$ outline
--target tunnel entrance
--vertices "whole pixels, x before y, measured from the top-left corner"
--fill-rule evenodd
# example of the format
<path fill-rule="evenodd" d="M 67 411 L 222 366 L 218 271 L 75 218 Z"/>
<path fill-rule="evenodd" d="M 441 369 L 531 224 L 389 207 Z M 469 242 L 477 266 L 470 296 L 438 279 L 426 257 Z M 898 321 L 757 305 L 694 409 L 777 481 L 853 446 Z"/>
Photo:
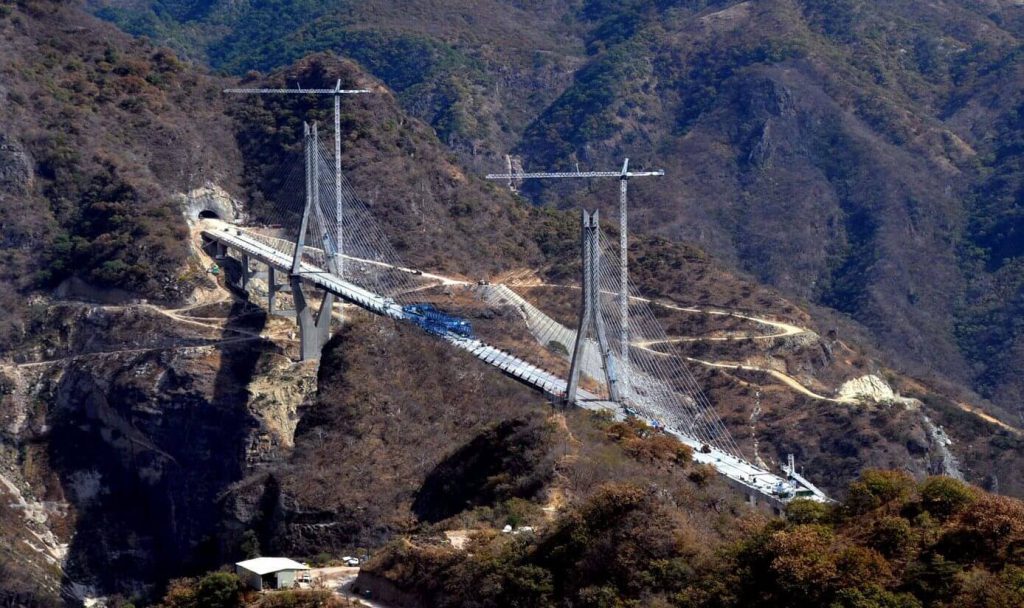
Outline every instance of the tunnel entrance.
<path fill-rule="evenodd" d="M 198 219 L 220 219 L 219 215 L 215 212 L 211 210 L 203 210 L 198 213 Z"/>

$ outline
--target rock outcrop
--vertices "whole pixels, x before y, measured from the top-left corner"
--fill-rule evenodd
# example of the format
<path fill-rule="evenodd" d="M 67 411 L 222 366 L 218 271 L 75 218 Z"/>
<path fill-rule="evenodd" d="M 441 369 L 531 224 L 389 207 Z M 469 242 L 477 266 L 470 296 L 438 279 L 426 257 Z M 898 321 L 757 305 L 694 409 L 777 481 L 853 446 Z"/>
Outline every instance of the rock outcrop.
<path fill-rule="evenodd" d="M 9 195 L 7 196 L 23 195 L 31 190 L 33 178 L 33 163 L 29 154 L 19 141 L 4 133 L 0 133 L 0 196 Z"/>
<path fill-rule="evenodd" d="M 910 407 L 915 407 L 921 405 L 917 399 L 902 397 L 893 390 L 885 380 L 875 374 L 868 374 L 845 382 L 839 389 L 838 393 L 840 399 L 870 400 L 879 403 L 895 403 Z"/>

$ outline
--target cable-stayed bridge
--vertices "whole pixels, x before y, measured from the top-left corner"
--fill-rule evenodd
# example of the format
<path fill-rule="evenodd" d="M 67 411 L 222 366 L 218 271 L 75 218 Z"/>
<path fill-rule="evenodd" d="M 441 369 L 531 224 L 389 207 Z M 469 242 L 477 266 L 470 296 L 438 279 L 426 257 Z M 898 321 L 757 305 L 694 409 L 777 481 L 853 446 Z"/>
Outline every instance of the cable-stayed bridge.
<path fill-rule="evenodd" d="M 780 475 L 749 463 L 696 379 L 673 347 L 648 303 L 629 285 L 623 285 L 619 250 L 602 235 L 596 214 L 584 213 L 581 228 L 583 279 L 571 296 L 581 304 L 572 321 L 563 306 L 558 315 L 544 311 L 547 302 L 532 302 L 508 286 L 472 283 L 421 272 L 404 264 L 365 204 L 336 168 L 335 159 L 320 145 L 315 128 L 307 127 L 303 162 L 278 176 L 279 188 L 256 210 L 263 224 L 243 227 L 207 220 L 201 234 L 219 256 L 233 255 L 240 263 L 243 287 L 252 275 L 253 263 L 267 267 L 268 310 L 276 312 L 282 292 L 291 300 L 299 330 L 301 358 L 316 359 L 328 337 L 336 299 L 381 316 L 412 323 L 556 400 L 587 409 L 608 411 L 617 418 L 636 416 L 693 448 L 695 462 L 711 465 L 749 495 L 778 507 L 796 496 L 826 501 L 827 497 L 797 473 L 791 461 Z M 500 306 L 518 312 L 517 340 L 495 330 L 476 333 L 465 320 L 430 304 L 431 290 L 456 283 L 487 306 Z M 628 332 L 616 331 L 628 324 Z"/>

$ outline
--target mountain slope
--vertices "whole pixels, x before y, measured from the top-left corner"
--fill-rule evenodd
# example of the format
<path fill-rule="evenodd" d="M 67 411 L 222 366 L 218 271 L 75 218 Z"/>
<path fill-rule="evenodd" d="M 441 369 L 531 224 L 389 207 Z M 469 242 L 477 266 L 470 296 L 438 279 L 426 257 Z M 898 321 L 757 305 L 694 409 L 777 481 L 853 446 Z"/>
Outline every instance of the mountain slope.
<path fill-rule="evenodd" d="M 522 156 L 527 168 L 615 167 L 628 155 L 636 165 L 667 168 L 665 181 L 635 184 L 634 227 L 698 244 L 730 264 L 797 297 L 835 309 L 870 328 L 876 341 L 905 367 L 923 375 L 934 370 L 1011 410 L 1019 407 L 1021 329 L 1013 321 L 1021 310 L 1020 240 L 1019 117 L 1024 8 L 1018 2 L 951 0 L 924 4 L 907 0 L 880 5 L 857 0 L 740 2 L 733 0 L 661 2 L 495 3 L 450 6 L 417 0 L 401 4 L 312 1 L 300 5 L 106 0 L 92 4 L 131 31 L 198 48 L 212 65 L 239 72 L 281 65 L 310 50 L 333 49 L 353 57 L 397 91 L 406 109 L 432 124 L 446 143 L 477 171 L 502 168 L 506 150 Z M 587 201 L 615 201 L 610 187 L 532 187 L 528 191 L 534 199 L 568 207 Z M 410 54 L 425 62 L 412 67 Z"/>
<path fill-rule="evenodd" d="M 932 368 L 996 397 L 992 376 L 1013 395 L 1015 379 L 1003 372 L 981 371 L 1000 364 L 976 352 L 992 345 L 981 333 L 1002 331 L 1010 353 L 1017 332 L 995 317 L 973 319 L 987 328 L 971 335 L 958 328 L 978 298 L 1014 305 L 1013 287 L 985 295 L 986 273 L 965 259 L 965 250 L 978 248 L 977 220 L 986 216 L 975 186 L 987 179 L 993 125 L 1003 124 L 1019 98 L 1018 32 L 999 28 L 988 13 L 954 4 L 893 3 L 877 9 L 867 2 L 805 3 L 801 2 L 723 3 L 696 16 L 669 8 L 643 23 L 631 39 L 597 60 L 623 66 L 613 84 L 583 69 L 563 97 L 567 108 L 577 108 L 579 96 L 598 97 L 603 86 L 617 92 L 586 114 L 586 121 L 554 104 L 526 132 L 519 151 L 550 166 L 580 158 L 607 163 L 626 153 L 668 168 L 667 188 L 640 190 L 639 206 L 650 204 L 634 224 L 677 238 L 690 239 L 785 291 L 838 310 L 867 325 L 881 344 L 915 369 Z M 650 69 L 625 69 L 642 58 L 650 61 Z M 991 256 L 991 243 L 981 246 L 981 257 Z M 1007 398 L 1002 404 L 1015 408 L 1019 402 Z"/>
<path fill-rule="evenodd" d="M 207 273 L 214 261 L 190 243 L 187 191 L 208 181 L 223 187 L 257 218 L 267 177 L 290 162 L 302 120 L 326 118 L 323 99 L 223 100 L 220 81 L 184 63 L 167 73 L 170 55 L 96 22 L 68 3 L 31 3 L 4 12 L 5 89 L 13 92 L 8 131 L 19 144 L 0 166 L 6 252 L 16 264 L 2 294 L 16 307 L 19 332 L 5 333 L 0 374 L 2 486 L 0 550 L 3 601 L 48 605 L 57 595 L 155 598 L 169 577 L 188 575 L 240 557 L 255 547 L 344 555 L 346 551 L 453 520 L 490 527 L 589 499 L 606 480 L 648 479 L 681 492 L 680 501 L 712 528 L 723 512 L 754 517 L 718 477 L 686 463 L 685 452 L 652 430 L 569 413 L 564 422 L 538 395 L 409 327 L 350 313 L 320 370 L 296 362 L 293 321 L 267 317 L 248 301 L 264 294 L 228 290 L 223 276 Z M 663 321 L 694 363 L 697 374 L 747 455 L 772 467 L 794 452 L 810 478 L 837 493 L 867 465 L 956 473 L 1011 494 L 1024 492 L 1020 432 L 965 411 L 953 391 L 941 391 L 894 372 L 871 356 L 847 327 L 821 323 L 774 291 L 727 271 L 697 248 L 640 235 L 633 240 L 634 276 L 643 293 L 667 301 Z M 343 163 L 402 256 L 423 268 L 512 283 L 562 319 L 575 319 L 578 260 L 576 214 L 537 208 L 471 175 L 426 124 L 408 114 L 381 83 L 346 60 L 316 54 L 272 75 L 246 82 L 332 84 L 337 77 L 375 89 L 376 95 L 344 103 Z M 429 294 L 472 318 L 475 326 L 511 324 L 520 317 L 513 306 L 487 305 L 470 289 Z M 877 391 L 842 400 L 838 389 L 851 379 L 869 387 L 887 383 L 916 401 Z M 36 276 L 59 260 L 69 261 L 57 276 Z M 797 327 L 795 335 L 763 336 L 780 325 Z M 42 143 L 64 136 L 69 142 L 52 154 Z M 71 250 L 57 239 L 66 230 Z"/>
<path fill-rule="evenodd" d="M 396 92 L 409 112 L 431 124 L 445 142 L 473 167 L 481 169 L 503 152 L 508 133 L 520 132 L 533 117 L 531 107 L 549 104 L 566 84 L 583 48 L 571 25 L 571 6 L 555 1 L 512 3 L 491 0 L 484 2 L 363 3 L 346 0 L 307 0 L 300 2 L 183 2 L 178 0 L 149 2 L 92 0 L 87 4 L 100 16 L 111 19 L 131 33 L 158 38 L 189 57 L 206 62 L 214 68 L 241 75 L 250 70 L 271 71 L 313 52 L 332 51 L 356 60 Z"/>
<path fill-rule="evenodd" d="M 688 513 L 695 495 L 679 485 L 656 491 L 628 482 L 608 484 L 533 534 L 512 535 L 478 530 L 461 549 L 427 536 L 394 543 L 373 559 L 360 576 L 361 583 L 385 593 L 399 591 L 406 605 L 441 606 L 538 606 L 780 607 L 827 606 L 833 607 L 1014 606 L 1024 600 L 1024 573 L 1019 548 L 1024 536 L 1024 505 L 1015 500 L 981 493 L 946 478 L 931 478 L 917 486 L 908 478 L 888 472 L 869 471 L 850 486 L 849 499 L 833 508 L 798 500 L 788 508 L 788 518 L 766 522 L 723 514 L 719 526 Z"/>
<path fill-rule="evenodd" d="M 84 290 L 82 282 L 107 290 L 168 301 L 180 299 L 189 289 L 189 281 L 182 281 L 188 249 L 176 196 L 213 180 L 231 188 L 238 180 L 238 152 L 232 145 L 217 148 L 214 141 L 231 141 L 231 127 L 222 119 L 214 78 L 193 73 L 170 52 L 130 38 L 95 20 L 82 20 L 76 8 L 52 2 L 41 2 L 12 9 L 6 4 L 0 18 L 3 83 L 0 88 L 4 126 L 0 151 L 2 243 L 6 259 L 0 279 L 6 311 L 0 342 L 5 347 L 25 337 L 29 320 L 23 296 L 32 289 L 51 289 L 62 284 L 69 295 Z"/>

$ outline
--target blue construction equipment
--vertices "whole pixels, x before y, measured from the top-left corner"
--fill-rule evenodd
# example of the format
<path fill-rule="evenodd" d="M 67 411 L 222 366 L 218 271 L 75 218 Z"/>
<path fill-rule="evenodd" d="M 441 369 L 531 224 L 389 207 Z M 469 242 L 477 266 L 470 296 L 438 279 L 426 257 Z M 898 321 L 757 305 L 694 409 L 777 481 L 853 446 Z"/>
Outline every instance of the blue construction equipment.
<path fill-rule="evenodd" d="M 473 338 L 473 330 L 471 324 L 463 318 L 445 313 L 438 310 L 433 305 L 420 303 L 403 306 L 403 312 L 406 319 L 414 323 L 430 333 L 441 335 L 453 334 L 465 338 Z"/>

